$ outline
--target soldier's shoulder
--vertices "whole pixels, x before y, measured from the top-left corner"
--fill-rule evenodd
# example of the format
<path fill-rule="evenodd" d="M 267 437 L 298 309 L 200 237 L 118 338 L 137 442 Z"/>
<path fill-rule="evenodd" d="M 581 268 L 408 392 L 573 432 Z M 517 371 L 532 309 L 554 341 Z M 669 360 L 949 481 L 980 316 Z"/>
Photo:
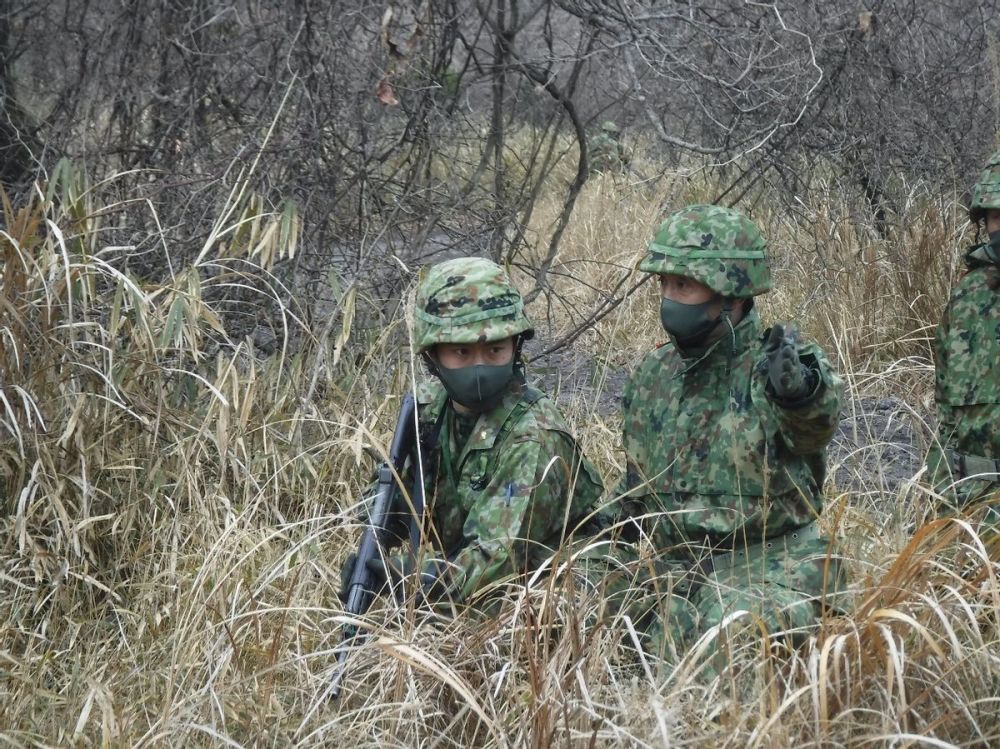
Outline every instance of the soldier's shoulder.
<path fill-rule="evenodd" d="M 568 423 L 554 400 L 542 391 L 532 387 L 528 387 L 524 401 L 524 407 L 518 409 L 510 416 L 516 420 L 508 426 L 514 442 L 532 441 L 544 445 L 549 445 L 564 439 L 574 440 L 573 435 Z"/>
<path fill-rule="evenodd" d="M 951 323 L 961 320 L 963 326 L 980 320 L 984 321 L 991 315 L 983 313 L 988 309 L 996 310 L 1000 315 L 1000 306 L 997 302 L 1000 297 L 1000 269 L 995 266 L 980 266 L 967 270 L 954 286 L 944 313 L 944 320 Z"/>
<path fill-rule="evenodd" d="M 632 372 L 629 380 L 640 381 L 651 377 L 656 378 L 662 378 L 665 369 L 672 369 L 683 365 L 682 358 L 671 340 L 657 345 L 646 353 Z"/>
<path fill-rule="evenodd" d="M 523 429 L 568 431 L 567 422 L 553 399 L 541 390 L 528 386 L 525 399 L 529 401 L 527 409 L 523 409 L 518 425 Z"/>
<path fill-rule="evenodd" d="M 443 393 L 445 392 L 442 384 L 435 378 L 421 381 L 417 384 L 415 394 L 417 403 L 420 407 L 421 414 L 429 410 L 438 403 L 444 403 Z"/>
<path fill-rule="evenodd" d="M 643 371 L 650 370 L 658 370 L 664 366 L 672 366 L 682 361 L 682 358 L 672 341 L 668 340 L 656 344 L 644 353 L 638 364 L 633 370 L 633 374 Z"/>
<path fill-rule="evenodd" d="M 968 267 L 957 282 L 952 293 L 952 300 L 961 295 L 981 291 L 995 293 L 1000 291 L 1000 267 L 993 264 L 982 264 Z"/>

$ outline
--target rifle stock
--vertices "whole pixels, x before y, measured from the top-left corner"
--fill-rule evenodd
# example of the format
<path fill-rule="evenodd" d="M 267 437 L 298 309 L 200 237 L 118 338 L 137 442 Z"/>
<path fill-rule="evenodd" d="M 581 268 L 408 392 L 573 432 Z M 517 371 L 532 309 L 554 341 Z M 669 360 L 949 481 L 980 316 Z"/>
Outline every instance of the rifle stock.
<path fill-rule="evenodd" d="M 367 612 L 377 592 L 374 577 L 367 567 L 368 560 L 379 558 L 388 533 L 387 527 L 401 489 L 396 477 L 402 479 L 407 459 L 411 457 L 417 462 L 416 402 L 412 394 L 407 392 L 403 399 L 389 451 L 389 462 L 381 464 L 378 470 L 377 490 L 370 507 L 368 523 L 363 531 L 345 600 L 345 613 L 354 617 L 362 616 Z M 361 636 L 356 625 L 347 624 L 345 629 L 330 690 L 331 699 L 338 699 L 340 692 L 340 683 L 351 644 Z M 416 538 L 419 544 L 419 517 L 423 509 L 423 489 L 420 470 L 414 470 L 414 489 L 412 496 L 415 514 L 411 528 L 417 528 Z M 411 540 L 415 536 L 411 529 Z"/>

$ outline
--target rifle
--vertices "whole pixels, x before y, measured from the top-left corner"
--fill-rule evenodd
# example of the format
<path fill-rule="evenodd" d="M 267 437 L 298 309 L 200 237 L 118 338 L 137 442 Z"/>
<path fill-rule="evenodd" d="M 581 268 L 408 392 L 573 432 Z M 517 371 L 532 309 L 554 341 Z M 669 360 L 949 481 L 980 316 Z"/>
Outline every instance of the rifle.
<path fill-rule="evenodd" d="M 345 612 L 354 617 L 365 615 L 377 592 L 374 577 L 367 567 L 367 561 L 380 557 L 380 551 L 389 536 L 387 527 L 401 489 L 396 477 L 402 478 L 406 461 L 410 458 L 415 469 L 412 495 L 413 511 L 410 523 L 410 539 L 413 555 L 418 551 L 424 500 L 422 477 L 417 454 L 418 437 L 416 425 L 416 403 L 412 394 L 407 392 L 403 399 L 389 451 L 389 463 L 383 462 L 378 469 L 377 491 L 371 504 L 368 523 L 363 532 L 358 549 L 357 556 L 345 596 Z M 340 692 L 340 683 L 351 644 L 362 637 L 357 626 L 348 623 L 345 627 L 330 690 L 331 699 L 338 699 Z"/>

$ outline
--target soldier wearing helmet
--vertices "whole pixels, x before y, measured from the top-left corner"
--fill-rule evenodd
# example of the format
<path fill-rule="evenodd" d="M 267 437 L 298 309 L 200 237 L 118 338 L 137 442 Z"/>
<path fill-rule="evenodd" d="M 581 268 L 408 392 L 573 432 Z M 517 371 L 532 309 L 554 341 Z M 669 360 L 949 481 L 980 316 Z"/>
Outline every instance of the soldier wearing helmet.
<path fill-rule="evenodd" d="M 976 227 L 985 226 L 988 241 L 973 246 L 965 255 L 966 271 L 953 290 L 935 337 L 935 392 L 939 421 L 938 439 L 931 449 L 928 459 L 932 477 L 940 493 L 960 505 L 996 493 L 1000 488 L 1000 380 L 996 372 L 1000 360 L 1000 152 L 996 152 L 990 159 L 973 189 L 969 217 Z"/>
<path fill-rule="evenodd" d="M 534 334 L 521 297 L 502 267 L 482 258 L 458 258 L 431 267 L 417 286 L 412 343 L 436 379 L 419 387 L 417 395 L 425 477 L 426 533 L 436 557 L 421 570 L 420 581 L 425 598 L 462 602 L 487 585 L 535 568 L 568 539 L 581 519 L 587 515 L 604 489 L 597 473 L 581 451 L 555 404 L 538 390 L 526 384 L 521 359 L 522 343 Z M 372 572 L 395 582 L 407 573 L 402 557 L 388 557 L 384 568 L 378 559 Z"/>
<path fill-rule="evenodd" d="M 793 327 L 777 324 L 764 332 L 753 299 L 772 288 L 765 241 L 753 223 L 736 210 L 710 205 L 693 205 L 670 215 L 658 229 L 639 268 L 656 276 L 661 290 L 660 319 L 670 341 L 647 355 L 628 380 L 623 395 L 623 442 L 627 466 L 610 519 L 621 545 L 614 555 L 622 563 L 607 584 L 613 598 L 617 591 L 627 591 L 628 608 L 644 628 L 650 649 L 661 655 L 678 652 L 734 611 L 749 611 L 765 623 L 769 632 L 802 631 L 822 612 L 824 593 L 833 590 L 839 568 L 815 522 L 823 507 L 824 451 L 836 428 L 843 385 L 818 345 L 799 340 Z"/>
<path fill-rule="evenodd" d="M 620 129 L 614 121 L 605 121 L 601 126 L 599 134 L 592 138 L 589 147 L 590 170 L 595 173 L 607 172 L 620 173 L 627 169 L 630 159 L 630 155 L 620 138 Z"/>

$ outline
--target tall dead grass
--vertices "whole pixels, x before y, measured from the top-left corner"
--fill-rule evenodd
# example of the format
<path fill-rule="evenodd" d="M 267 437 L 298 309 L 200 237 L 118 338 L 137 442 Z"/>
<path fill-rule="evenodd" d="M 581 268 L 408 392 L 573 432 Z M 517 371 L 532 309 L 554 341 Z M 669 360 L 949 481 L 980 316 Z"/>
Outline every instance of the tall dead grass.
<path fill-rule="evenodd" d="M 302 330 L 291 301 L 267 269 L 271 260 L 295 252 L 287 209 L 268 211 L 239 188 L 220 199 L 218 234 L 192 267 L 176 268 L 165 284 L 133 277 L 101 232 L 116 210 L 68 164 L 25 205 L 4 204 L 1 376 L 5 504 L 0 535 L 0 739 L 13 746 L 68 745 L 647 746 L 987 746 L 1000 742 L 997 549 L 976 518 L 936 519 L 929 492 L 916 481 L 885 482 L 860 456 L 878 448 L 879 435 L 865 435 L 832 469 L 830 524 L 848 551 L 854 605 L 848 615 L 827 617 L 799 650 L 768 645 L 752 627 L 730 642 L 731 668 L 713 677 L 699 667 L 717 643 L 713 632 L 677 665 L 637 656 L 628 619 L 595 624 L 599 596 L 574 570 L 568 548 L 552 559 L 552 574 L 497 587 L 487 613 L 466 610 L 453 617 L 381 603 L 360 622 L 372 635 L 352 656 L 341 701 L 326 699 L 344 616 L 337 598 L 339 563 L 355 539 L 360 494 L 394 421 L 396 398 L 409 384 L 408 355 L 391 346 L 391 329 L 359 343 L 351 332 L 353 296 L 346 292 L 322 331 Z M 943 302 L 962 224 L 951 206 L 916 197 L 901 221 L 908 231 L 884 241 L 840 217 L 850 213 L 831 188 L 794 216 L 757 211 L 774 247 L 778 290 L 763 302 L 764 316 L 791 318 L 824 343 L 848 378 L 854 408 L 863 414 L 870 399 L 893 397 L 914 422 L 927 419 L 930 376 L 927 337 Z M 656 189 L 609 174 L 588 183 L 554 269 L 553 284 L 566 303 L 540 296 L 530 312 L 557 337 L 606 292 L 609 279 L 629 272 L 665 209 L 707 195 L 703 177 L 679 173 Z M 563 402 L 569 418 L 612 482 L 619 467 L 616 417 L 601 409 L 623 373 L 660 337 L 652 293 L 642 290 L 618 306 L 573 346 L 597 373 Z M 265 359 L 225 329 L 235 287 L 279 299 L 280 324 L 296 330 L 296 346 Z M 558 208 L 555 200 L 534 219 L 549 222 Z"/>

